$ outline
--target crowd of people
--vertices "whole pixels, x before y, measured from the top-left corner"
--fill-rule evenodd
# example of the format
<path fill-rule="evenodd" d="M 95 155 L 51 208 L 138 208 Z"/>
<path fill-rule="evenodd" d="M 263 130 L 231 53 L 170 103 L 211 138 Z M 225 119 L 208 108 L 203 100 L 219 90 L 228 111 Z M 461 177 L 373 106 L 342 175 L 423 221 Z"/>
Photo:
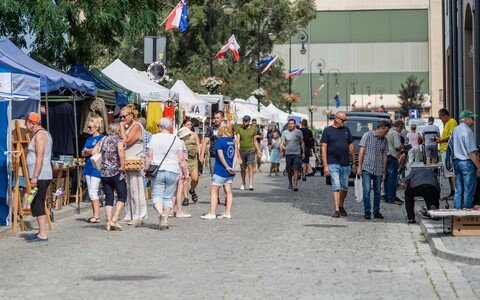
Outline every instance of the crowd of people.
<path fill-rule="evenodd" d="M 189 195 L 194 203 L 198 201 L 196 190 L 199 180 L 199 166 L 208 164 L 211 177 L 210 210 L 200 218 L 208 220 L 232 218 L 233 194 L 232 186 L 237 164 L 239 164 L 242 182 L 239 190 L 254 190 L 255 167 L 260 172 L 262 163 L 270 163 L 269 176 L 278 175 L 281 158 L 285 158 L 285 171 L 288 181 L 288 189 L 297 193 L 299 180 L 305 181 L 310 169 L 310 156 L 318 157 L 314 150 L 316 141 L 305 119 L 298 128 L 295 119 L 288 120 L 287 127 L 282 132 L 272 123 L 266 128 L 261 127 L 247 115 L 243 117 L 241 126 L 227 123 L 223 111 L 214 112 L 213 125 L 207 128 L 202 143 L 193 129 L 193 120 L 185 119 L 176 135 L 172 133 L 173 120 L 165 117 L 158 121 L 158 133 L 150 134 L 144 127 L 144 120 L 137 118 L 137 112 L 131 104 L 121 109 L 120 122 L 109 124 L 104 137 L 101 119 L 92 118 L 88 124 L 89 136 L 82 150 L 82 157 L 86 158 L 83 171 L 92 205 L 92 217 L 85 219 L 90 223 L 100 223 L 100 188 L 105 195 L 106 230 L 122 230 L 122 224 L 141 226 L 147 217 L 147 207 L 145 194 L 148 180 L 151 186 L 151 199 L 159 221 L 159 229 L 164 230 L 169 228 L 169 217 L 186 218 L 192 215 L 182 210 L 182 206 L 189 206 Z M 324 129 L 320 144 L 325 176 L 330 176 L 334 208 L 333 219 L 348 215 L 344 205 L 348 189 L 348 181 L 351 173 L 361 178 L 363 190 L 364 219 L 384 218 L 380 211 L 380 205 L 383 185 L 385 203 L 402 205 L 403 201 L 396 197 L 399 162 L 405 151 L 405 145 L 401 140 L 401 132 L 406 127 L 403 121 L 382 120 L 378 122 L 377 127 L 363 134 L 359 144 L 358 161 L 353 144 L 353 137 L 347 125 L 347 115 L 341 111 L 336 113 L 333 124 Z M 439 116 L 445 125 L 442 134 L 434 124 L 432 118 L 422 134 L 417 133 L 413 125 L 407 138 L 413 149 L 410 160 L 418 164 L 418 146 L 425 142 L 427 168 L 417 169 L 411 168 L 411 173 L 401 182 L 405 190 L 406 207 L 409 223 L 415 223 L 413 199 L 420 196 L 424 198 L 428 208 L 439 209 L 440 188 L 437 175 L 427 164 L 436 163 L 438 147 L 441 159 L 445 167 L 447 144 L 451 142 L 454 156 L 454 172 L 444 169 L 442 174 L 452 182 L 451 191 L 456 209 L 473 207 L 476 182 L 476 169 L 480 170 L 480 164 L 476 154 L 477 149 L 472 129 L 476 115 L 467 110 L 460 114 L 460 125 L 451 117 L 446 109 L 440 109 Z M 53 173 L 50 161 L 51 157 L 52 141 L 48 132 L 41 127 L 40 115 L 31 112 L 26 119 L 26 127 L 33 135 L 28 149 L 27 162 L 31 186 L 39 189 L 31 205 L 33 216 L 38 218 L 39 231 L 31 241 L 47 241 L 44 207 L 47 187 L 52 180 Z M 217 215 L 220 187 L 225 191 L 225 211 Z M 97 170 L 89 158 L 101 153 L 101 165 Z M 143 160 L 142 168 L 129 167 L 129 160 Z M 155 173 L 147 179 L 144 172 L 154 165 Z M 370 195 L 372 188 L 374 193 L 372 207 Z"/>

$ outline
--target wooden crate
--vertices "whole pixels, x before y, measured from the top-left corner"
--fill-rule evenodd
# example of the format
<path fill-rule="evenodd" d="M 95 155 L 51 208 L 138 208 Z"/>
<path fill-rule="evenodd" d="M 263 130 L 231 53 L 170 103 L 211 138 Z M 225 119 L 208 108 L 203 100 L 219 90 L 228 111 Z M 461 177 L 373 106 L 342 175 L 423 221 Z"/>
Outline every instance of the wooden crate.
<path fill-rule="evenodd" d="M 452 228 L 451 232 L 453 236 L 480 236 L 480 216 L 462 216 L 464 217 L 456 216 L 452 216 Z"/>

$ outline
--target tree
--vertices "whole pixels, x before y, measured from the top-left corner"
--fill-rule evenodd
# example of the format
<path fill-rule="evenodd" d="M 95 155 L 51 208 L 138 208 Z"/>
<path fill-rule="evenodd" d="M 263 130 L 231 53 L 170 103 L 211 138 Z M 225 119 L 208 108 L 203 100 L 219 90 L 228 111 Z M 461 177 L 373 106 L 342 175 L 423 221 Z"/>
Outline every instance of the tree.
<path fill-rule="evenodd" d="M 425 100 L 423 92 L 421 90 L 421 86 L 425 80 L 421 79 L 417 84 L 417 77 L 413 75 L 407 77 L 406 82 L 401 84 L 401 88 L 398 96 L 401 109 L 400 113 L 402 117 L 409 117 L 409 109 L 420 109 L 422 104 Z"/>
<path fill-rule="evenodd" d="M 200 79 L 209 75 L 209 49 L 207 41 L 210 33 L 212 37 L 211 48 L 214 56 L 231 34 L 235 34 L 240 46 L 240 61 L 235 63 L 230 53 L 222 60 L 213 59 L 215 75 L 225 79 L 226 84 L 220 88 L 220 92 L 233 98 L 239 97 L 247 98 L 257 85 L 257 55 L 263 58 L 270 54 L 274 44 L 266 37 L 271 25 L 278 33 L 277 43 L 285 42 L 300 28 L 304 27 L 316 16 L 315 0 L 232 0 L 237 9 L 232 15 L 228 16 L 223 13 L 222 7 L 224 0 L 188 0 L 189 20 L 189 29 L 182 34 L 175 30 L 164 32 L 164 25 L 160 26 L 161 22 L 168 16 L 179 0 L 40 0 L 3 0 L 0 6 L 0 34 L 11 38 L 14 43 L 21 47 L 28 47 L 33 58 L 64 71 L 76 63 L 80 62 L 87 66 L 103 68 L 117 57 L 130 66 L 144 71 L 147 67 L 143 62 L 143 37 L 147 35 L 165 35 L 167 39 L 167 68 L 172 79 L 183 79 L 195 92 L 207 92 L 200 84 Z M 288 90 L 288 82 L 283 79 L 283 61 L 277 61 L 276 65 L 262 76 L 262 87 L 269 92 L 264 101 L 282 104 L 282 94 Z M 208 15 L 208 3 L 212 3 L 212 33 L 209 32 Z M 270 10 L 274 20 L 268 24 Z M 26 37 L 31 37 L 32 41 L 28 45 Z"/>

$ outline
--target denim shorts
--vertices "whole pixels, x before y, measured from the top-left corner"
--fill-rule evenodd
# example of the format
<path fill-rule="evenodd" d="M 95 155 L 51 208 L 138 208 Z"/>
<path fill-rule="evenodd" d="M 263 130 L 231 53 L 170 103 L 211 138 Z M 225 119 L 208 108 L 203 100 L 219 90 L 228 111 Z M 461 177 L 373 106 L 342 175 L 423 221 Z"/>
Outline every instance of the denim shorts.
<path fill-rule="evenodd" d="M 348 184 L 349 176 L 351 172 L 351 167 L 348 165 L 333 164 L 329 164 L 328 166 L 330 173 L 332 190 L 336 191 L 341 190 L 348 191 Z"/>
<path fill-rule="evenodd" d="M 212 181 L 211 185 L 218 186 L 222 186 L 228 184 L 232 184 L 233 182 L 234 176 L 226 177 L 222 177 L 216 174 L 215 173 L 212 177 Z"/>

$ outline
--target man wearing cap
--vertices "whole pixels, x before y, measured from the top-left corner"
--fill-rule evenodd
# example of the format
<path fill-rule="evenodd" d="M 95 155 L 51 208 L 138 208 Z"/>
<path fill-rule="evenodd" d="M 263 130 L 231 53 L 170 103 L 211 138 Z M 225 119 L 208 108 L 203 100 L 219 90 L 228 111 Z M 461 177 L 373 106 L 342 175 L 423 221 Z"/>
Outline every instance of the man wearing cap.
<path fill-rule="evenodd" d="M 460 209 L 465 208 L 469 209 L 473 207 L 474 200 L 473 198 L 475 190 L 477 177 L 476 178 L 477 170 L 480 170 L 480 162 L 477 157 L 476 152 L 477 149 L 475 137 L 471 128 L 474 124 L 476 114 L 469 110 L 463 110 L 460 115 L 460 124 L 454 129 L 450 138 L 453 139 L 454 164 L 455 180 L 454 209 Z"/>
<path fill-rule="evenodd" d="M 240 149 L 241 162 L 241 170 L 242 184 L 240 188 L 241 190 L 245 190 L 246 182 L 246 176 L 247 170 L 249 175 L 249 190 L 254 190 L 253 183 L 254 175 L 255 151 L 259 157 L 263 156 L 256 138 L 257 132 L 257 127 L 250 124 L 251 117 L 249 115 L 245 115 L 242 120 L 243 124 L 234 128 L 237 134 L 236 139 Z"/>
<path fill-rule="evenodd" d="M 27 115 L 25 125 L 28 131 L 30 131 L 33 135 L 29 144 L 27 153 L 26 162 L 31 188 L 38 188 L 37 192 L 31 204 L 31 208 L 32 216 L 37 218 L 39 228 L 39 232 L 27 240 L 30 242 L 44 242 L 48 241 L 46 229 L 46 218 L 45 203 L 47 190 L 53 178 L 53 172 L 51 164 L 52 150 L 52 140 L 51 136 L 41 125 L 41 118 L 37 113 L 33 112 Z"/>

